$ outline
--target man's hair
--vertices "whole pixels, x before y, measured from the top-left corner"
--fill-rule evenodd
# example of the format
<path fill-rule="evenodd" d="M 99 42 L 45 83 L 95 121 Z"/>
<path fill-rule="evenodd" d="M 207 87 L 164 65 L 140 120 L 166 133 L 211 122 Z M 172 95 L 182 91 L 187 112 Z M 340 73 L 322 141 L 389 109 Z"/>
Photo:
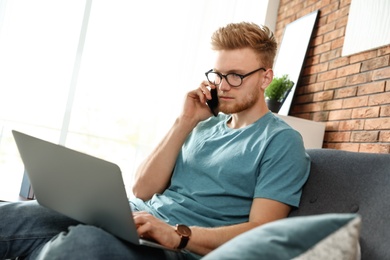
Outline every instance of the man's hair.
<path fill-rule="evenodd" d="M 264 26 L 261 27 L 254 23 L 243 22 L 239 23 L 232 23 L 220 28 L 214 32 L 211 38 L 212 50 L 231 50 L 245 48 L 250 48 L 254 50 L 261 62 L 268 68 L 272 68 L 277 48 L 277 44 L 273 32 L 268 27 Z"/>

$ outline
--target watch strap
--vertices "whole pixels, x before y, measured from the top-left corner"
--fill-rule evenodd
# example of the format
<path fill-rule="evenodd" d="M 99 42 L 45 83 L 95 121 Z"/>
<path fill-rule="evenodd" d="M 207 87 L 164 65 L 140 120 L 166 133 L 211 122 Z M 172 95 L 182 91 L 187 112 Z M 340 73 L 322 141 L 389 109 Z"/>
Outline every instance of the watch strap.
<path fill-rule="evenodd" d="M 185 248 L 187 246 L 189 239 L 189 237 L 181 236 L 181 240 L 179 246 L 176 248 L 180 250 Z"/>

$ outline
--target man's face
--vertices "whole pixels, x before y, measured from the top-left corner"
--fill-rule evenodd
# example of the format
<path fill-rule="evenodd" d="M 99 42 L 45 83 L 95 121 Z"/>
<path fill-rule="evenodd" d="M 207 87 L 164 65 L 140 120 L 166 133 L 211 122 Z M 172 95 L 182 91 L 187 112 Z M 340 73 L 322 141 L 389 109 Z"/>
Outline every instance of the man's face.
<path fill-rule="evenodd" d="M 219 101 L 219 111 L 220 111 L 226 114 L 233 114 L 243 112 L 252 109 L 260 102 L 264 95 L 263 89 L 261 87 L 263 83 L 263 73 L 265 72 L 261 70 L 251 75 L 244 78 L 241 85 L 238 87 L 232 87 L 227 83 L 225 77 L 218 87 Z M 225 75 L 229 73 L 235 73 L 243 75 L 262 67 L 262 66 L 253 50 L 246 48 L 245 49 L 227 50 L 218 51 L 214 70 Z"/>

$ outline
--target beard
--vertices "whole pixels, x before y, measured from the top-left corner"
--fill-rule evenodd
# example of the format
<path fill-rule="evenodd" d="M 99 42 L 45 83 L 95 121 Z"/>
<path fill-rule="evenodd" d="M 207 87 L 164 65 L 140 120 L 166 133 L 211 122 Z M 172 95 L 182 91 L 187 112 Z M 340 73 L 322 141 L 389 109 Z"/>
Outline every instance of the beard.
<path fill-rule="evenodd" d="M 259 101 L 260 96 L 260 92 L 258 88 L 254 88 L 255 90 L 251 93 L 249 93 L 245 96 L 244 96 L 242 100 L 238 100 L 238 102 L 220 102 L 219 107 L 219 111 L 224 113 L 225 114 L 233 114 L 242 112 L 251 108 Z"/>

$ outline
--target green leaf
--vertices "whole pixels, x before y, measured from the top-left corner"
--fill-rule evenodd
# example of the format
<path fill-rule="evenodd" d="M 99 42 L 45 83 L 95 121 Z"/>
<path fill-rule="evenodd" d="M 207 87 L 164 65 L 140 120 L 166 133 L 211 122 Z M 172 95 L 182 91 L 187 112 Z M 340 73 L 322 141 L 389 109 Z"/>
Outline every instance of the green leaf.
<path fill-rule="evenodd" d="M 287 74 L 286 74 L 281 77 L 274 77 L 272 81 L 269 86 L 265 89 L 265 97 L 271 100 L 283 101 L 283 100 L 285 96 L 291 89 L 294 84 L 294 82 L 290 80 Z"/>

